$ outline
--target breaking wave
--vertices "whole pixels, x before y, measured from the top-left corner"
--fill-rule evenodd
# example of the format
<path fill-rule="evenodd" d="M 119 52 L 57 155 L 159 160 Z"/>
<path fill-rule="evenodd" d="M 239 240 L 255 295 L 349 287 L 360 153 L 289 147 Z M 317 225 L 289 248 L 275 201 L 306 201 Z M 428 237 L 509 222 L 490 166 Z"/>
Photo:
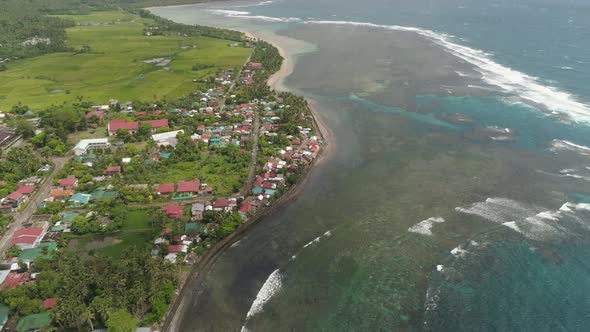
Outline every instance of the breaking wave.
<path fill-rule="evenodd" d="M 280 273 L 279 268 L 271 273 L 259 291 L 248 312 L 246 317 L 246 321 L 255 315 L 263 311 L 265 304 L 281 289 L 282 285 L 282 276 Z M 242 328 L 244 331 L 245 327 Z"/>
<path fill-rule="evenodd" d="M 415 225 L 407 229 L 410 232 L 416 233 L 429 236 L 433 235 L 432 234 L 432 230 L 431 230 L 435 223 L 442 223 L 445 221 L 443 218 L 437 217 L 432 217 L 422 221 Z"/>
<path fill-rule="evenodd" d="M 565 140 L 554 140 L 551 142 L 551 146 L 550 150 L 554 152 L 566 150 L 567 151 L 574 151 L 579 153 L 580 154 L 585 155 L 589 155 L 590 153 L 590 147 L 585 146 L 581 145 Z"/>
<path fill-rule="evenodd" d="M 590 104 L 579 101 L 575 96 L 556 87 L 542 84 L 538 78 L 507 67 L 493 61 L 490 54 L 483 51 L 459 44 L 453 41 L 453 37 L 447 34 L 421 28 L 392 25 L 383 25 L 366 22 L 319 20 L 308 20 L 292 17 L 253 16 L 250 12 L 236 11 L 212 10 L 212 12 L 230 17 L 250 19 L 255 19 L 272 22 L 296 22 L 307 24 L 349 25 L 384 29 L 389 30 L 413 32 L 425 37 L 442 47 L 448 52 L 461 59 L 475 66 L 486 83 L 500 88 L 504 92 L 516 95 L 522 99 L 537 105 L 542 105 L 554 114 L 558 113 L 567 117 L 576 122 L 585 123 L 590 123 Z"/>
<path fill-rule="evenodd" d="M 586 222 L 587 219 L 579 214 L 584 211 L 590 211 L 590 204 L 580 203 L 577 204 L 568 202 L 564 203 L 559 209 L 552 211 L 538 206 L 527 204 L 504 198 L 488 198 L 486 201 L 474 203 L 470 206 L 466 207 L 458 207 L 454 209 L 461 213 L 475 215 L 498 224 L 505 226 L 515 231 L 532 240 L 537 240 L 542 241 L 557 237 L 561 237 L 576 234 L 571 226 L 577 225 L 590 230 L 590 224 Z"/>

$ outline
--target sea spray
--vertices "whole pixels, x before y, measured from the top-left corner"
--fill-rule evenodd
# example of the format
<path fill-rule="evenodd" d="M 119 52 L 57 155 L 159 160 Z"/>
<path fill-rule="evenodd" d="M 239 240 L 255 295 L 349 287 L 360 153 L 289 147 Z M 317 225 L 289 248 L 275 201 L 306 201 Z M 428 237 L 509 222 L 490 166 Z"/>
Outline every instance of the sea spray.
<path fill-rule="evenodd" d="M 282 276 L 279 269 L 277 269 L 271 273 L 259 291 L 246 316 L 246 321 L 255 315 L 263 311 L 264 305 L 281 289 L 282 285 Z"/>

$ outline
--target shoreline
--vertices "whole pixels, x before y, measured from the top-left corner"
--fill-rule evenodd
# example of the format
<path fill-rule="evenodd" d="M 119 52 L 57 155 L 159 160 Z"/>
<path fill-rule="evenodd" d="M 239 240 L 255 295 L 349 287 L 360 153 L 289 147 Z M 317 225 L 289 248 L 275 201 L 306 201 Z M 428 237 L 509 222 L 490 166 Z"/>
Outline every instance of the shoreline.
<path fill-rule="evenodd" d="M 197 263 L 191 266 L 190 270 L 182 281 L 178 295 L 171 305 L 162 325 L 161 332 L 178 331 L 181 322 L 190 300 L 190 295 L 197 290 L 215 261 L 221 255 L 254 225 L 266 217 L 268 217 L 298 198 L 304 186 L 309 180 L 311 172 L 333 154 L 334 150 L 333 134 L 317 111 L 318 106 L 317 101 L 305 97 L 312 115 L 314 126 L 323 143 L 319 154 L 304 170 L 301 179 L 268 208 L 263 210 L 248 221 L 244 223 L 233 233 L 213 246 Z M 279 53 L 284 59 L 280 69 L 268 78 L 267 83 L 271 89 L 278 91 L 290 91 L 284 84 L 284 80 L 293 73 L 295 64 L 288 54 L 276 39 L 261 36 L 251 31 L 242 31 L 247 37 L 262 40 L 271 44 L 278 49 Z"/>

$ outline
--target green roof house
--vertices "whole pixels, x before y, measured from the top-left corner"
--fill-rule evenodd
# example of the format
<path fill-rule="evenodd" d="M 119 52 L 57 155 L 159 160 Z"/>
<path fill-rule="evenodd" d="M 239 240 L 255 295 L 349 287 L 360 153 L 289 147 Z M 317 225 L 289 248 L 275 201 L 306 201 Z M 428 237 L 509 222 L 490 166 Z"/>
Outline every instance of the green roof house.
<path fill-rule="evenodd" d="M 75 207 L 82 206 L 88 203 L 90 199 L 91 195 L 90 194 L 78 193 L 73 194 L 68 201 L 68 205 L 71 206 Z"/>
<path fill-rule="evenodd" d="M 9 308 L 10 307 L 6 306 L 2 305 L 1 307 L 0 305 L 0 330 L 2 329 L 8 318 Z"/>
<path fill-rule="evenodd" d="M 34 314 L 26 316 L 20 319 L 17 326 L 17 331 L 20 332 L 34 331 L 46 327 L 50 325 L 50 317 L 48 312 L 43 312 L 45 313 Z"/>
<path fill-rule="evenodd" d="M 186 223 L 185 226 L 185 233 L 188 233 L 190 231 L 199 232 L 199 225 L 196 223 Z"/>
<path fill-rule="evenodd" d="M 34 248 L 27 249 L 23 249 L 18 257 L 19 261 L 28 262 L 32 262 L 39 258 L 45 258 L 50 259 L 53 257 L 53 253 L 57 248 L 57 244 L 54 242 L 41 242 L 38 247 Z"/>
<path fill-rule="evenodd" d="M 65 212 L 64 214 L 63 212 L 62 219 L 63 221 L 68 223 L 72 223 L 76 217 L 80 215 L 80 213 L 74 212 Z"/>

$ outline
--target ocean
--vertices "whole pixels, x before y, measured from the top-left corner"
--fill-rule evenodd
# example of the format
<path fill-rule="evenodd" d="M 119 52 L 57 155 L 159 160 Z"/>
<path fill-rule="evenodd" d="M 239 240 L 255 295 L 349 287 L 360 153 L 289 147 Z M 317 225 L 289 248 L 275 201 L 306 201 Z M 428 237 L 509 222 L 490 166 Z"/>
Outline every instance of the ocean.
<path fill-rule="evenodd" d="M 312 99 L 323 122 L 330 128 L 332 153 L 311 172 L 297 200 L 261 221 L 214 262 L 202 284 L 192 290 L 191 302 L 184 313 L 179 331 L 392 331 L 586 331 L 590 318 L 590 144 L 590 4 L 584 1 L 528 0 L 519 1 L 445 0 L 391 1 L 279 0 L 255 3 L 233 2 L 150 9 L 155 13 L 183 23 L 198 23 L 255 32 L 282 47 L 295 65 L 293 73 L 284 81 L 284 87 Z"/>

